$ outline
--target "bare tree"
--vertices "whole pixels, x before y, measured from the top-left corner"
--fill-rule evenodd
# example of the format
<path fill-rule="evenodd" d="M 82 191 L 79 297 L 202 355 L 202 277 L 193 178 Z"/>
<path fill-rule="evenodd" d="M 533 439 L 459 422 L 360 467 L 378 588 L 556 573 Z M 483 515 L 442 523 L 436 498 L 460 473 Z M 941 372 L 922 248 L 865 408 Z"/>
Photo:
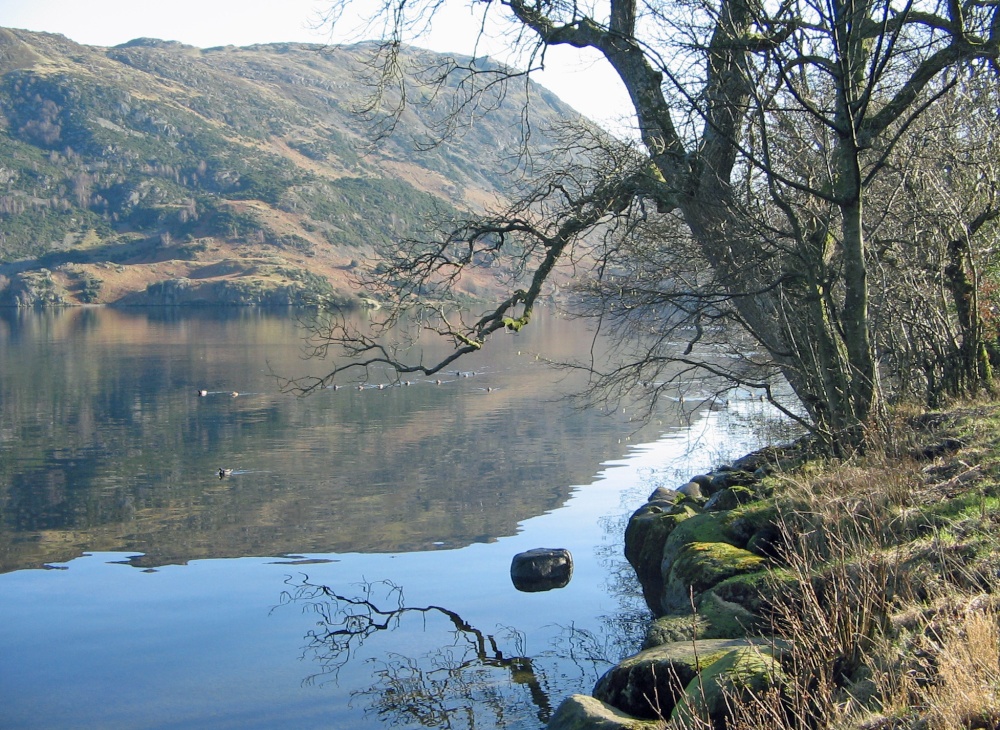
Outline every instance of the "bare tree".
<path fill-rule="evenodd" d="M 512 79 L 524 79 L 545 61 L 547 48 L 563 45 L 596 50 L 615 71 L 629 92 L 641 146 L 618 145 L 597 135 L 583 137 L 575 159 L 592 162 L 590 169 L 572 164 L 549 169 L 507 207 L 443 228 L 440 237 L 407 244 L 381 265 L 372 281 L 386 298 L 389 325 L 404 312 L 425 312 L 429 302 L 439 318 L 431 327 L 454 342 L 454 353 L 436 364 L 408 364 L 380 340 L 333 325 L 325 335 L 356 358 L 348 367 L 382 362 L 402 372 L 435 372 L 464 354 L 482 348 L 491 332 L 527 325 L 542 288 L 558 265 L 582 263 L 585 250 L 597 258 L 592 301 L 612 304 L 613 276 L 632 276 L 648 284 L 652 262 L 698 261 L 698 278 L 661 277 L 644 300 L 659 307 L 668 331 L 694 333 L 680 352 L 693 353 L 710 325 L 733 323 L 768 355 L 751 366 L 780 371 L 804 406 L 805 421 L 834 451 L 859 445 L 878 418 L 884 398 L 872 312 L 873 219 L 868 209 L 891 160 L 923 115 L 964 82 L 960 70 L 979 61 L 995 62 L 1000 46 L 1000 17 L 995 3 L 923 0 L 795 0 L 769 5 L 749 0 L 611 1 L 598 6 L 543 0 L 497 0 L 471 6 L 485 17 L 497 14 L 509 24 L 527 70 L 454 63 L 433 75 L 420 68 L 417 81 L 467 90 L 441 127 L 443 134 L 455 133 L 455 122 Z M 433 20 L 441 0 L 385 0 L 376 14 L 387 29 L 373 61 L 375 100 L 391 125 L 409 102 L 399 45 Z M 449 320 L 442 295 L 465 269 L 486 260 L 504 262 L 512 274 L 524 274 L 507 296 L 478 318 Z M 634 286 L 618 298 L 623 306 L 644 287 Z M 691 366 L 712 371 L 712 358 L 700 357 Z M 639 356 L 655 362 L 659 349 L 640 348 Z M 337 0 L 333 18 L 352 1 Z"/>
<path fill-rule="evenodd" d="M 995 72 L 985 65 L 967 68 L 960 79 L 943 79 L 950 88 L 914 125 L 888 160 L 876 200 L 878 204 L 872 242 L 879 255 L 875 269 L 880 288 L 876 329 L 887 360 L 887 371 L 902 375 L 895 386 L 936 406 L 944 397 L 969 396 L 993 387 L 993 365 L 988 350 L 997 333 L 990 329 L 990 292 L 994 290 L 997 265 L 998 173 L 996 162 L 1000 153 L 1000 121 L 994 113 L 985 112 L 1000 103 Z"/>

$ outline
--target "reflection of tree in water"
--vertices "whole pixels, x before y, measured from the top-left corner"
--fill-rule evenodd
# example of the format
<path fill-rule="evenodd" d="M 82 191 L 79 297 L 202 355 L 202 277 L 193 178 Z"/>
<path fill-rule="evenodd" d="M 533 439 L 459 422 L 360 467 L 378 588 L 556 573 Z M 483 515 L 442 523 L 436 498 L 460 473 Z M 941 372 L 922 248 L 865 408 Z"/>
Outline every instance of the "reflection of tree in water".
<path fill-rule="evenodd" d="M 443 645 L 414 658 L 395 651 L 377 659 L 368 658 L 371 686 L 350 692 L 353 698 L 364 702 L 366 714 L 373 715 L 388 726 L 483 729 L 525 727 L 526 722 L 546 724 L 552 713 L 552 699 L 559 701 L 572 692 L 589 692 L 600 675 L 610 666 L 638 649 L 650 616 L 633 571 L 622 556 L 626 513 L 601 520 L 606 539 L 596 552 L 607 577 L 606 592 L 617 599 L 618 609 L 600 618 L 602 626 L 595 632 L 572 625 L 563 626 L 548 650 L 528 657 L 523 633 L 508 627 L 495 634 L 483 633 L 454 612 L 438 606 L 406 607 L 401 587 L 388 581 L 358 584 L 355 596 L 343 595 L 326 586 L 311 584 L 306 577 L 297 582 L 290 581 L 280 600 L 285 604 L 296 604 L 317 617 L 317 626 L 308 632 L 302 655 L 315 661 L 320 670 L 306 679 L 307 683 L 337 680 L 340 670 L 350 663 L 366 639 L 380 632 L 397 630 L 407 615 L 423 621 L 425 626 L 437 619 L 442 620 L 449 638 Z"/>
<path fill-rule="evenodd" d="M 390 726 L 419 724 L 425 727 L 462 728 L 504 727 L 533 713 L 542 724 L 547 723 L 552 711 L 546 682 L 524 650 L 524 635 L 513 629 L 505 629 L 499 639 L 468 624 L 457 613 L 438 606 L 415 607 L 405 606 L 401 587 L 387 581 L 359 584 L 360 596 L 350 597 L 304 579 L 298 583 L 291 583 L 280 599 L 283 604 L 300 604 L 318 617 L 318 627 L 307 632 L 303 655 L 315 659 L 321 670 L 306 679 L 307 684 L 323 680 L 336 681 L 340 670 L 347 666 L 366 639 L 379 632 L 396 630 L 405 616 L 442 617 L 450 623 L 451 642 L 416 659 L 392 652 L 383 659 L 369 659 L 374 665 L 372 687 L 352 692 L 352 697 L 365 699 L 368 711 Z M 505 654 L 500 642 L 510 646 L 511 656 Z"/>

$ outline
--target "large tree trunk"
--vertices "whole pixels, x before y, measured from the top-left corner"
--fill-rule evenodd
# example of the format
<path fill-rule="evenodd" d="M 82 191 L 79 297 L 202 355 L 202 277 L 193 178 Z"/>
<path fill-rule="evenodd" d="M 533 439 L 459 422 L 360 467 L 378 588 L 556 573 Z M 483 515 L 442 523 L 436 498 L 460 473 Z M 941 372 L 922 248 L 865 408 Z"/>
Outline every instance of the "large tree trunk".
<path fill-rule="evenodd" d="M 850 388 L 850 422 L 845 424 L 848 428 L 859 429 L 855 438 L 863 437 L 862 431 L 875 411 L 878 396 L 877 373 L 870 332 L 867 265 L 862 215 L 863 208 L 860 198 L 853 203 L 841 206 L 844 260 L 844 284 L 845 288 L 843 320 L 844 328 L 844 341 L 851 369 Z"/>

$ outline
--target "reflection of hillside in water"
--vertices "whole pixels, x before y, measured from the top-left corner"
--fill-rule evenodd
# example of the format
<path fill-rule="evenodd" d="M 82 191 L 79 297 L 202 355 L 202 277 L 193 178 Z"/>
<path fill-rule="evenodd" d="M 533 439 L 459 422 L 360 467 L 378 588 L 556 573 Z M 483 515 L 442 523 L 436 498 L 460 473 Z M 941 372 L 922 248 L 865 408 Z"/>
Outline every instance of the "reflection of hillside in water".
<path fill-rule="evenodd" d="M 501 336 L 488 353 L 460 363 L 467 373 L 447 375 L 439 386 L 426 379 L 408 386 L 331 389 L 305 399 L 281 394 L 269 371 L 285 374 L 321 373 L 324 363 L 302 360 L 300 332 L 291 318 L 250 311 L 190 311 L 179 316 L 102 310 L 11 312 L 0 313 L 0 506 L 0 569 L 6 570 L 68 559 L 90 549 L 145 553 L 135 564 L 154 565 L 206 557 L 338 552 L 406 551 L 459 546 L 515 533 L 518 522 L 557 507 L 568 495 L 570 485 L 589 482 L 603 460 L 619 455 L 620 422 L 550 399 L 577 386 L 536 362 L 534 354 L 567 359 L 590 344 L 580 325 L 545 317 L 523 334 Z M 219 467 L 235 468 L 234 475 L 220 480 Z"/>

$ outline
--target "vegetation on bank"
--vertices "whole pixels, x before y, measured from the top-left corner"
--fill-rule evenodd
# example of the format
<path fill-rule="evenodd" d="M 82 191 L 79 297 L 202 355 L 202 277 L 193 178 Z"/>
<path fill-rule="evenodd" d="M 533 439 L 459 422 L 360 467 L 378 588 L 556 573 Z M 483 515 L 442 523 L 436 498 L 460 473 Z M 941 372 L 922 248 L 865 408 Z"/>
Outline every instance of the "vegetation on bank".
<path fill-rule="evenodd" d="M 832 460 L 798 449 L 761 451 L 751 490 L 757 498 L 723 511 L 700 512 L 723 527 L 700 529 L 692 516 L 677 522 L 699 532 L 694 545 L 725 544 L 728 550 L 763 561 L 765 570 L 739 570 L 703 586 L 689 580 L 690 601 L 699 605 L 695 615 L 680 610 L 654 621 L 646 646 L 703 645 L 700 679 L 677 686 L 660 660 L 661 681 L 655 693 L 663 708 L 661 726 L 676 730 L 806 728 L 877 730 L 951 730 L 1000 727 L 1000 458 L 1000 403 L 978 401 L 931 413 L 898 411 L 880 443 L 851 458 Z M 735 669 L 706 654 L 718 636 L 769 637 L 756 663 L 740 660 Z M 730 545 L 739 531 L 759 536 L 742 549 Z M 682 495 L 674 501 L 700 511 L 705 501 Z M 715 567 L 733 564 L 723 555 Z M 716 697 L 721 685 L 728 701 Z M 740 659 L 729 650 L 726 662 Z"/>

